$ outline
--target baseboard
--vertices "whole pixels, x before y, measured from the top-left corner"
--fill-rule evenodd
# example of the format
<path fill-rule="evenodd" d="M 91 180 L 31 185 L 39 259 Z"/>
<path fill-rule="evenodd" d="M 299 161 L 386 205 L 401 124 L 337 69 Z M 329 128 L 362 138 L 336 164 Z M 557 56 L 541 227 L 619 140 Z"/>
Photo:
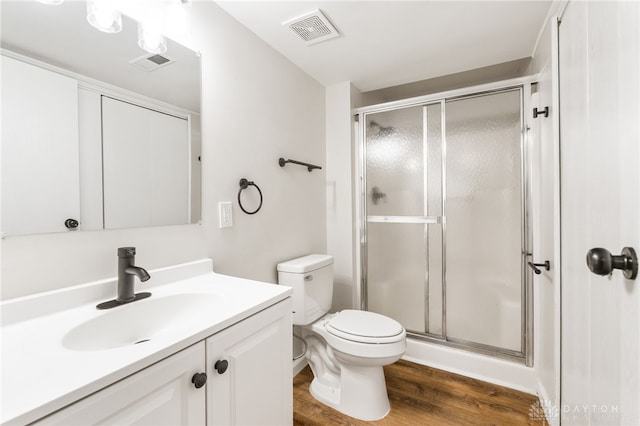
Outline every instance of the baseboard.
<path fill-rule="evenodd" d="M 293 361 L 293 377 L 294 377 L 302 371 L 308 364 L 307 360 L 305 356 Z"/>
<path fill-rule="evenodd" d="M 407 339 L 407 350 L 403 358 L 408 361 L 428 366 L 503 386 L 537 396 L 537 380 L 534 369 L 517 363 L 447 347 L 414 339 Z"/>
<path fill-rule="evenodd" d="M 560 426 L 559 409 L 555 403 L 549 396 L 546 388 L 538 378 L 537 389 L 537 393 L 539 401 L 540 407 L 543 410 L 545 418 L 547 422 L 550 426 Z"/>

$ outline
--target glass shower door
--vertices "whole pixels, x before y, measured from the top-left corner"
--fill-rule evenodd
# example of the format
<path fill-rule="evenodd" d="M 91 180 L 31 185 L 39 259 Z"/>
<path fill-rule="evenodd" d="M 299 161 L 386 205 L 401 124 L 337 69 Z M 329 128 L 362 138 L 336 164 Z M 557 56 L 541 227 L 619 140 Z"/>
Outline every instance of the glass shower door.
<path fill-rule="evenodd" d="M 366 161 L 366 264 L 366 304 L 368 310 L 381 313 L 397 320 L 408 330 L 423 334 L 441 334 L 442 312 L 441 290 L 442 286 L 442 235 L 441 214 L 442 208 L 440 112 L 441 104 L 437 103 L 427 106 L 419 106 L 367 115 L 366 123 L 365 157 Z M 434 125 L 427 126 L 425 120 Z"/>
<path fill-rule="evenodd" d="M 521 120 L 521 91 L 517 89 L 454 100 L 446 102 L 446 177 L 446 254 L 447 263 L 446 288 L 447 340 L 460 340 L 520 352 L 522 351 L 523 240 Z"/>
<path fill-rule="evenodd" d="M 474 350 L 520 358 L 525 357 L 525 318 L 527 272 L 523 264 L 527 253 L 524 186 L 525 182 L 522 122 L 522 87 L 435 101 L 429 103 L 364 114 L 363 165 L 364 174 L 362 259 L 364 308 L 396 319 L 413 335 Z"/>

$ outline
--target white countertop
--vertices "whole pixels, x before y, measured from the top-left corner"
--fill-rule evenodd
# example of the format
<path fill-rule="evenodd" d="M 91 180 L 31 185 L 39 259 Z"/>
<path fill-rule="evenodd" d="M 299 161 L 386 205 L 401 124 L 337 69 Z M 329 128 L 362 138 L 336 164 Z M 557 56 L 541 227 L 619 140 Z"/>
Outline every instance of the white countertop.
<path fill-rule="evenodd" d="M 212 260 L 205 260 L 149 271 L 151 279 L 145 283 L 136 282 L 136 292 L 151 291 L 152 297 L 113 309 L 120 309 L 147 301 L 176 294 L 193 293 L 208 293 L 220 300 L 210 312 L 202 312 L 202 320 L 190 322 L 184 333 L 151 340 L 143 344 L 126 346 L 103 350 L 84 350 L 70 349 L 63 345 L 64 336 L 77 325 L 110 312 L 95 309 L 96 304 L 114 298 L 116 291 L 115 278 L 47 293 L 2 302 L 2 324 L 0 341 L 2 352 L 0 424 L 27 424 L 45 416 L 212 335 L 290 296 L 291 288 L 212 273 Z"/>

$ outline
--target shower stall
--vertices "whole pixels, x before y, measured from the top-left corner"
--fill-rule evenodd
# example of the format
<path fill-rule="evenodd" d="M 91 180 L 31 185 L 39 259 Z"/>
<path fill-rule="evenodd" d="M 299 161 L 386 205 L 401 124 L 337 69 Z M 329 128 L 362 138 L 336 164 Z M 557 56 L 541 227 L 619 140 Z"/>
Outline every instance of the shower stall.
<path fill-rule="evenodd" d="M 530 254 L 527 145 L 524 103 L 532 91 L 529 82 L 474 92 L 449 92 L 358 109 L 360 173 L 360 308 L 390 316 L 404 325 L 410 337 L 516 361 L 531 365 L 531 271 L 527 266 Z"/>

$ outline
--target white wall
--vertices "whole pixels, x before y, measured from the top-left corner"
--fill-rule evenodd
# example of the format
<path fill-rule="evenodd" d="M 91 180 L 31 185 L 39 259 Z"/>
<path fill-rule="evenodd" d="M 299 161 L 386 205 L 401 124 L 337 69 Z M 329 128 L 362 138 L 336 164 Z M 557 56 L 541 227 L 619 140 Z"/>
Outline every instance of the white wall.
<path fill-rule="evenodd" d="M 202 53 L 203 81 L 202 135 L 203 139 L 203 222 L 206 233 L 207 255 L 213 257 L 215 270 L 222 273 L 273 282 L 277 282 L 276 266 L 278 262 L 310 253 L 326 253 L 325 169 L 310 172 L 304 167 L 289 164 L 282 168 L 277 164 L 279 156 L 325 166 L 325 90 L 322 86 L 264 43 L 213 3 L 199 1 L 193 5 L 192 16 L 197 25 L 197 35 Z M 263 207 L 254 215 L 247 215 L 240 210 L 237 203 L 239 180 L 243 177 L 256 183 L 263 193 Z M 233 228 L 218 229 L 218 202 L 233 201 Z M 251 196 L 258 194 L 252 187 L 243 192 L 247 209 L 252 209 Z"/>
<path fill-rule="evenodd" d="M 352 138 L 354 121 L 351 103 L 353 89 L 351 83 L 343 82 L 326 88 L 326 189 L 327 211 L 327 253 L 334 256 L 334 287 L 333 310 L 349 309 L 356 306 L 354 258 L 356 237 L 354 223 L 354 214 L 353 147 Z"/>
<path fill-rule="evenodd" d="M 209 257 L 214 258 L 214 267 L 218 272 L 267 281 L 276 282 L 275 264 L 282 260 L 308 253 L 326 251 L 325 171 L 309 173 L 302 167 L 288 166 L 282 170 L 276 160 L 281 156 L 323 164 L 325 152 L 325 92 L 322 86 L 243 27 L 211 1 L 201 1 L 193 3 L 193 44 L 202 54 L 203 225 L 192 225 L 8 237 L 2 240 L 2 300 L 115 276 L 117 272 L 116 247 L 128 245 L 137 247 L 137 264 L 146 268 L 154 268 Z M 239 211 L 236 199 L 239 179 L 243 177 L 256 182 L 264 193 L 264 204 L 260 212 L 250 217 Z M 218 229 L 217 205 L 218 201 L 233 201 L 234 224 L 233 228 Z"/>

